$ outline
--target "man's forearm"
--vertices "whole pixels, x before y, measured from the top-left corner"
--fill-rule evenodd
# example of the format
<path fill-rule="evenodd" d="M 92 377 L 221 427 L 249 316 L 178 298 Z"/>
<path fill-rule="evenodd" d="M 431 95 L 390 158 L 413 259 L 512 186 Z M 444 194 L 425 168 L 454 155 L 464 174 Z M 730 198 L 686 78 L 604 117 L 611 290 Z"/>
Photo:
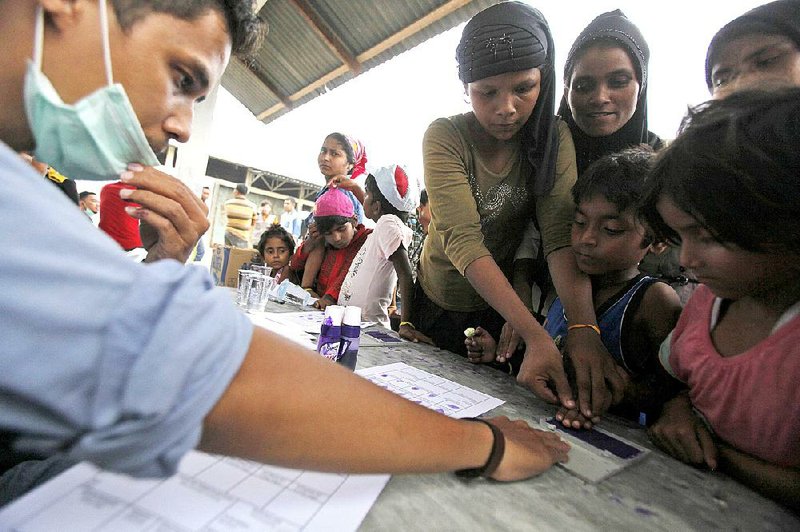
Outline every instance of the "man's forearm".
<path fill-rule="evenodd" d="M 387 472 L 433 472 L 478 467 L 485 463 L 492 445 L 492 433 L 485 425 L 446 418 L 388 392 L 273 333 L 257 328 L 247 356 L 242 367 L 219 402 L 206 418 L 200 447 L 204 450 L 290 467 L 354 473 Z"/>

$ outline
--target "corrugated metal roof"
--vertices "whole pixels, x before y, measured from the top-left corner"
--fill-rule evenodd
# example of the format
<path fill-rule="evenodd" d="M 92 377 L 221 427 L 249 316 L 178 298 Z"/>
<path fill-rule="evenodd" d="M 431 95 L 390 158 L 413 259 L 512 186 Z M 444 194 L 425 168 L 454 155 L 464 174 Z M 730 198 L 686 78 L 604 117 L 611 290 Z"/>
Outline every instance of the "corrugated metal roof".
<path fill-rule="evenodd" d="M 493 0 L 268 0 L 259 13 L 269 23 L 269 32 L 263 45 L 248 64 L 233 59 L 221 83 L 257 117 L 266 123 L 351 79 L 360 72 L 364 72 L 465 21 L 481 10 L 498 2 Z"/>

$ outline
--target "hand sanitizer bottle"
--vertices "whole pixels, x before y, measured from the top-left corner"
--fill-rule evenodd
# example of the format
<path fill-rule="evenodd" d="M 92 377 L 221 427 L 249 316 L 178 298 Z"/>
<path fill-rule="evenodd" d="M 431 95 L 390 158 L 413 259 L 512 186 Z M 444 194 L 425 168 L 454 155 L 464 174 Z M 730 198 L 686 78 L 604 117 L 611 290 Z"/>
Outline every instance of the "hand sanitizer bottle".
<path fill-rule="evenodd" d="M 317 351 L 323 356 L 333 361 L 338 360 L 341 340 L 341 326 L 344 313 L 344 307 L 336 305 L 329 305 L 325 310 L 325 314 L 323 320 L 317 345 Z"/>
<path fill-rule="evenodd" d="M 355 369 L 360 340 L 361 308 L 357 306 L 349 306 L 345 307 L 341 330 L 341 340 L 340 353 L 338 362 L 352 370 Z"/>

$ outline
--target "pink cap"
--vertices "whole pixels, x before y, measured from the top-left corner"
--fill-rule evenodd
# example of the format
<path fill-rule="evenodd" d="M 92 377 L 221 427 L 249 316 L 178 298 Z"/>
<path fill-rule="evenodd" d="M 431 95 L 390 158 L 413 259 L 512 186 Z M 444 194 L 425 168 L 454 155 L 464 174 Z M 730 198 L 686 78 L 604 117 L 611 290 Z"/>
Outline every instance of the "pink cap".
<path fill-rule="evenodd" d="M 314 212 L 314 217 L 339 216 L 349 218 L 354 216 L 354 206 L 352 200 L 341 190 L 337 188 L 330 188 L 316 200 Z"/>

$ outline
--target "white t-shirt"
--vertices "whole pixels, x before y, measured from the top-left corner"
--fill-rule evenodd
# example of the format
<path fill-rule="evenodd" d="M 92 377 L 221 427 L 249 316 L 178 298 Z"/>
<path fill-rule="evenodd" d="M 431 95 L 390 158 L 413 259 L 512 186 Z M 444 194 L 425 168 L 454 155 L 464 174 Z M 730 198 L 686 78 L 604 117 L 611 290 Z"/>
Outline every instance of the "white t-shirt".
<path fill-rule="evenodd" d="M 391 301 L 393 290 L 397 282 L 397 277 L 393 263 L 388 259 L 403 245 L 407 250 L 412 238 L 412 230 L 395 215 L 383 215 L 377 222 L 373 231 L 368 237 L 352 262 L 341 288 L 338 304 L 359 306 L 362 310 L 362 320 L 378 322 L 389 327 L 388 307 Z"/>

